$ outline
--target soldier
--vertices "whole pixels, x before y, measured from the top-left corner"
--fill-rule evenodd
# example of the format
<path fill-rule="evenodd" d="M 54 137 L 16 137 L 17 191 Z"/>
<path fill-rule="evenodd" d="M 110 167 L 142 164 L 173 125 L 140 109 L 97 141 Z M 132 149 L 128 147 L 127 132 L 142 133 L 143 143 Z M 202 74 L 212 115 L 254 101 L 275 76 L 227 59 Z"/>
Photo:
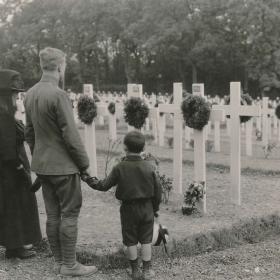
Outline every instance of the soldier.
<path fill-rule="evenodd" d="M 47 234 L 51 249 L 53 253 L 57 269 L 60 274 L 67 276 L 87 276 L 97 272 L 96 266 L 84 266 L 76 261 L 77 224 L 82 202 L 82 196 L 80 178 L 80 173 L 84 173 L 89 166 L 89 160 L 75 124 L 71 103 L 66 92 L 58 87 L 60 81 L 64 81 L 64 76 L 66 64 L 66 55 L 60 50 L 52 48 L 46 48 L 40 52 L 40 65 L 43 72 L 42 79 L 27 92 L 25 101 L 26 117 L 26 138 L 33 154 L 31 168 L 37 175 L 42 184 L 43 197 L 45 204 L 47 216 Z"/>

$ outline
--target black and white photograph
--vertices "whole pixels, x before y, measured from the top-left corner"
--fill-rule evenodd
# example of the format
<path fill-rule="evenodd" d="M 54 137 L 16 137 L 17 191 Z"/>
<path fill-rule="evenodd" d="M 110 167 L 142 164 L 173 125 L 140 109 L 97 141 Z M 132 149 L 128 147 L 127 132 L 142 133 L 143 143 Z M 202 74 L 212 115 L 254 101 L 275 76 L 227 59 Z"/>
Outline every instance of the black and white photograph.
<path fill-rule="evenodd" d="M 0 280 L 131 280 L 280 280 L 280 0 L 0 0 Z"/>

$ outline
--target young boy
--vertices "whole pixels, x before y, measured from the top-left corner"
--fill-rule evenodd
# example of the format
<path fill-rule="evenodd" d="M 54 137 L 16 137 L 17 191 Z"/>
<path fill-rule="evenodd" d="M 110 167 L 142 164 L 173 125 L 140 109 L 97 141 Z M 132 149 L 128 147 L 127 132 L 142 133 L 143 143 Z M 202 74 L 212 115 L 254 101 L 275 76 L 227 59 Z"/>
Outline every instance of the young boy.
<path fill-rule="evenodd" d="M 161 200 L 162 191 L 155 168 L 151 163 L 142 159 L 140 155 L 144 148 L 145 144 L 145 139 L 142 133 L 136 131 L 132 131 L 127 134 L 124 139 L 124 149 L 126 153 L 126 157 L 118 164 L 113 169 L 107 178 L 103 180 L 99 180 L 91 177 L 83 178 L 91 188 L 101 191 L 106 191 L 116 185 L 116 198 L 122 202 L 120 209 L 123 243 L 127 248 L 128 256 L 132 270 L 132 279 L 138 279 L 142 277 L 138 264 L 137 248 L 137 244 L 141 243 L 141 249 L 143 265 L 143 275 L 144 279 L 154 279 L 154 273 L 151 267 L 151 258 L 152 252 L 151 245 L 153 233 L 154 218 L 157 214 Z"/>

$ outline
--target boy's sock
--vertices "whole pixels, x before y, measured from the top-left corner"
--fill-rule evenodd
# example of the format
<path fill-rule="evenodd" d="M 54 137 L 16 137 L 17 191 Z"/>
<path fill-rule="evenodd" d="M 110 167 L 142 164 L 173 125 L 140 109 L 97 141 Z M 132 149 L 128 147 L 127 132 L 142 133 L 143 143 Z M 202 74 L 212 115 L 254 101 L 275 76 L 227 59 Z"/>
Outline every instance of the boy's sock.
<path fill-rule="evenodd" d="M 151 244 L 142 244 L 141 248 L 142 260 L 145 261 L 150 261 L 152 256 L 152 248 Z"/>

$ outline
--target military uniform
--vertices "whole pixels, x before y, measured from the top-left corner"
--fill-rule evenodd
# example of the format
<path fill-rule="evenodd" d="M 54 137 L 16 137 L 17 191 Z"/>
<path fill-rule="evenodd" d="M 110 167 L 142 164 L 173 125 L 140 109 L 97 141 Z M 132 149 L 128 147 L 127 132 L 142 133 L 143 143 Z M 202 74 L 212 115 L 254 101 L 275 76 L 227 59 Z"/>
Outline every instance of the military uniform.
<path fill-rule="evenodd" d="M 37 175 L 42 184 L 43 194 L 47 215 L 47 234 L 54 257 L 57 262 L 69 265 L 75 263 L 75 247 L 77 239 L 77 221 L 82 203 L 82 197 L 79 172 L 87 169 L 89 165 L 89 160 L 76 127 L 71 103 L 66 93 L 58 87 L 59 80 L 55 75 L 44 73 L 40 81 L 27 92 L 25 100 L 26 120 L 26 139 L 32 151 L 32 159 L 31 168 Z"/>

